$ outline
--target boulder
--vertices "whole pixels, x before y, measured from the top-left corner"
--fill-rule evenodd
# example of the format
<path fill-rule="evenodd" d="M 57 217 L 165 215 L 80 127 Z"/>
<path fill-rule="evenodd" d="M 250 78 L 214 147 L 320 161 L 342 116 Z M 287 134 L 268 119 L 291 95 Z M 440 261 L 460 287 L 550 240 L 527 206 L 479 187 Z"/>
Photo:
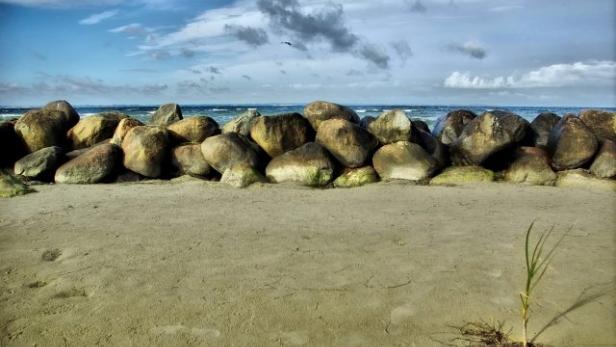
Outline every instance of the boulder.
<path fill-rule="evenodd" d="M 19 178 L 12 175 L 0 173 L 0 197 L 4 198 L 8 198 L 29 193 L 34 191 L 25 183 Z"/>
<path fill-rule="evenodd" d="M 616 180 L 599 178 L 592 175 L 583 169 L 576 169 L 572 170 L 567 170 L 559 172 L 555 185 L 558 187 L 579 188 L 588 190 L 616 192 Z"/>
<path fill-rule="evenodd" d="M 221 174 L 230 167 L 235 164 L 246 164 L 253 167 L 259 167 L 259 154 L 253 143 L 245 136 L 234 133 L 227 133 L 213 136 L 206 138 L 201 145 L 201 149 L 203 156 L 208 164 Z"/>
<path fill-rule="evenodd" d="M 367 125 L 367 130 L 371 133 L 383 144 L 387 144 L 402 141 L 409 141 L 413 138 L 412 125 L 411 121 L 403 110 L 385 111 Z"/>
<path fill-rule="evenodd" d="M 256 119 L 262 115 L 255 109 L 249 109 L 249 110 L 241 114 L 227 123 L 222 127 L 222 133 L 237 133 L 246 136 L 250 136 L 250 130 Z"/>
<path fill-rule="evenodd" d="M 45 180 L 53 178 L 53 174 L 60 165 L 64 159 L 64 150 L 59 147 L 48 147 L 39 150 L 28 155 L 15 162 L 14 169 L 14 173 L 31 179 L 41 179 Z"/>
<path fill-rule="evenodd" d="M 460 135 L 450 146 L 450 152 L 452 161 L 457 165 L 480 165 L 490 157 L 499 153 L 499 152 L 513 147 L 525 138 L 530 123 L 516 114 L 504 111 L 490 111 L 484 113 L 480 116 L 473 119 L 465 126 Z"/>
<path fill-rule="evenodd" d="M 22 140 L 17 134 L 14 129 L 15 121 L 4 121 L 0 123 L 0 168 L 11 167 L 15 161 L 27 153 L 26 152 L 25 147 Z"/>
<path fill-rule="evenodd" d="M 262 116 L 257 118 L 252 125 L 250 132 L 250 137 L 271 157 L 278 156 L 288 151 L 296 148 L 307 142 L 312 141 L 314 137 L 314 133 L 310 126 L 309 122 L 303 116 L 298 113 L 285 114 L 274 116 Z"/>
<path fill-rule="evenodd" d="M 417 144 L 406 141 L 401 141 L 386 145 L 377 150 L 372 159 L 374 167 L 380 177 L 385 180 L 401 179 L 405 180 L 418 181 L 424 180 L 432 176 L 438 167 L 437 161 L 425 151 L 422 147 Z"/>
<path fill-rule="evenodd" d="M 593 162 L 590 168 L 590 172 L 596 176 L 602 178 L 609 178 L 616 177 L 616 143 L 609 140 L 605 140 Z"/>
<path fill-rule="evenodd" d="M 471 111 L 461 109 L 452 111 L 443 116 L 438 119 L 433 129 L 432 133 L 442 144 L 449 145 L 457 140 L 465 126 L 478 116 Z"/>
<path fill-rule="evenodd" d="M 345 169 L 341 175 L 335 179 L 333 183 L 334 187 L 339 188 L 346 188 L 364 186 L 362 185 L 378 182 L 379 180 L 378 175 L 372 166 L 364 166 L 364 167 L 349 169 Z"/>
<path fill-rule="evenodd" d="M 494 181 L 495 177 L 494 172 L 479 166 L 453 166 L 446 169 L 441 173 L 430 180 L 430 185 L 461 185 L 482 183 Z"/>
<path fill-rule="evenodd" d="M 327 149 L 343 166 L 351 168 L 361 167 L 370 157 L 378 145 L 377 139 L 366 130 L 355 124 L 343 119 L 333 119 L 321 122 L 316 137 L 316 142 Z"/>
<path fill-rule="evenodd" d="M 366 116 L 362 118 L 359 123 L 360 127 L 365 128 L 363 129 L 368 129 L 369 126 L 376 118 L 372 116 Z"/>
<path fill-rule="evenodd" d="M 120 120 L 114 132 L 111 142 L 117 145 L 121 145 L 124 138 L 127 132 L 131 129 L 138 126 L 143 126 L 144 124 L 140 121 L 136 119 L 132 118 L 126 118 L 121 120 Z"/>
<path fill-rule="evenodd" d="M 420 119 L 411 119 L 411 121 L 412 127 L 418 130 L 421 130 L 430 133 L 430 130 L 428 124 L 424 121 Z"/>
<path fill-rule="evenodd" d="M 183 119 L 182 113 L 181 109 L 179 105 L 174 103 L 168 103 L 160 106 L 154 113 L 151 118 L 150 124 L 154 125 L 163 126 L 167 126 L 175 122 Z"/>
<path fill-rule="evenodd" d="M 331 182 L 334 174 L 334 163 L 325 149 L 318 144 L 313 142 L 309 142 L 298 148 L 287 152 L 279 156 L 272 159 L 266 168 L 266 175 L 270 181 L 277 183 L 284 182 L 293 182 L 308 186 L 321 187 L 325 186 Z"/>
<path fill-rule="evenodd" d="M 30 111 L 19 118 L 15 124 L 15 131 L 19 137 L 23 140 L 28 154 L 43 148 L 54 146 L 64 147 L 67 141 L 66 137 L 67 131 L 77 123 L 74 118 L 68 116 L 63 111 L 41 109 Z"/>
<path fill-rule="evenodd" d="M 201 144 L 187 144 L 176 147 L 171 151 L 171 162 L 176 172 L 174 172 L 178 175 L 206 176 L 210 173 L 211 169 L 210 165 L 206 161 L 201 151 Z"/>
<path fill-rule="evenodd" d="M 119 123 L 122 119 L 119 113 L 108 113 L 101 115 L 95 115 L 83 118 L 73 127 L 68 131 L 67 135 L 71 148 L 78 149 L 89 147 L 99 142 L 112 137 Z"/>
<path fill-rule="evenodd" d="M 597 138 L 601 143 L 607 140 L 616 142 L 616 112 L 612 112 L 600 110 L 591 109 L 589 110 L 585 110 L 580 113 L 579 117 L 587 127 L 591 129 Z"/>
<path fill-rule="evenodd" d="M 596 137 L 592 131 L 585 125 L 581 119 L 573 115 L 569 114 L 564 116 L 551 131 L 548 141 L 548 148 L 552 158 L 552 167 L 557 171 L 579 168 L 591 160 L 598 148 L 598 142 Z"/>
<path fill-rule="evenodd" d="M 156 178 L 160 176 L 163 172 L 163 168 L 167 158 L 167 153 L 170 142 L 167 131 L 163 127 L 149 126 L 138 126 L 130 129 L 127 133 L 122 142 L 122 149 L 124 153 L 124 166 L 128 169 L 147 177 Z"/>
<path fill-rule="evenodd" d="M 64 113 L 64 120 L 67 124 L 67 129 L 69 129 L 76 124 L 79 120 L 79 115 L 75 109 L 73 108 L 71 104 L 64 100 L 58 100 L 50 102 L 44 106 L 41 110 L 44 111 L 58 111 Z"/>
<path fill-rule="evenodd" d="M 529 135 L 530 138 L 529 143 L 536 147 L 546 147 L 548 142 L 549 135 L 554 126 L 560 121 L 561 117 L 553 113 L 549 112 L 543 112 L 536 117 L 530 124 L 530 128 Z"/>
<path fill-rule="evenodd" d="M 173 123 L 168 126 L 167 129 L 173 141 L 179 144 L 187 142 L 203 142 L 207 137 L 215 135 L 219 132 L 219 127 L 217 122 L 210 117 L 202 116 L 196 116 L 183 119 Z"/>
<path fill-rule="evenodd" d="M 55 174 L 55 183 L 85 184 L 105 182 L 113 178 L 116 172 L 121 165 L 122 155 L 122 151 L 119 146 L 109 143 L 94 147 L 85 153 L 67 162 L 58 168 Z"/>
<path fill-rule="evenodd" d="M 248 186 L 254 183 L 262 182 L 266 182 L 265 177 L 253 167 L 244 163 L 242 163 L 233 165 L 224 171 L 220 180 L 221 183 L 224 183 L 236 188 L 243 188 Z"/>
<path fill-rule="evenodd" d="M 449 151 L 447 146 L 442 143 L 428 131 L 426 131 L 419 127 L 415 127 L 415 123 L 413 123 L 414 142 L 420 145 L 437 161 L 440 168 L 444 167 L 448 165 L 450 161 L 449 156 Z"/>
<path fill-rule="evenodd" d="M 355 123 L 359 123 L 360 119 L 354 110 L 345 106 L 323 101 L 315 101 L 305 106 L 304 111 L 304 115 L 308 120 L 315 131 L 318 131 L 321 122 L 332 119 L 343 119 Z"/>
<path fill-rule="evenodd" d="M 539 147 L 520 147 L 516 151 L 514 160 L 504 174 L 505 181 L 516 183 L 521 183 L 531 185 L 552 185 L 555 183 L 557 176 L 550 166 L 550 160 L 546 151 Z"/>

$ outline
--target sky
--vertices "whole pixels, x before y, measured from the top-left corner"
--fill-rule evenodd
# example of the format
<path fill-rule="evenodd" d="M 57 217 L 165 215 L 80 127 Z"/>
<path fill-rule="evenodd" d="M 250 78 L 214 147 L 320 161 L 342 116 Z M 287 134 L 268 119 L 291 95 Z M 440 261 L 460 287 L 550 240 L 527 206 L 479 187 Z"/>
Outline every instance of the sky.
<path fill-rule="evenodd" d="M 34 106 L 56 99 L 66 99 L 76 105 L 113 105 L 160 104 L 173 101 L 182 104 L 230 104 L 305 103 L 314 100 L 325 100 L 348 104 L 555 106 L 616 106 L 616 0 L 320 0 L 123 0 L 0 0 L 0 106 Z"/>

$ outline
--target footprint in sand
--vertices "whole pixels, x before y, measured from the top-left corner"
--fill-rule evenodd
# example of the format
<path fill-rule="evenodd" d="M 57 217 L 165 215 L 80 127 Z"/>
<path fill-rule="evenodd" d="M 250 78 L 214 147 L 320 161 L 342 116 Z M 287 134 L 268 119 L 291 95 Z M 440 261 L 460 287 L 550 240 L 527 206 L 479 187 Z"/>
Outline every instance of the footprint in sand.
<path fill-rule="evenodd" d="M 41 257 L 43 261 L 47 261 L 51 262 L 56 260 L 62 255 L 62 251 L 60 249 L 54 248 L 55 249 L 51 249 L 44 251 Z"/>
<path fill-rule="evenodd" d="M 88 294 L 84 288 L 77 288 L 73 287 L 73 288 L 66 289 L 61 291 L 54 295 L 54 298 L 65 299 L 67 299 L 77 297 L 88 297 Z"/>
<path fill-rule="evenodd" d="M 391 324 L 396 325 L 401 323 L 409 318 L 415 314 L 415 310 L 408 304 L 406 305 L 399 306 L 393 309 L 390 314 L 390 320 Z"/>

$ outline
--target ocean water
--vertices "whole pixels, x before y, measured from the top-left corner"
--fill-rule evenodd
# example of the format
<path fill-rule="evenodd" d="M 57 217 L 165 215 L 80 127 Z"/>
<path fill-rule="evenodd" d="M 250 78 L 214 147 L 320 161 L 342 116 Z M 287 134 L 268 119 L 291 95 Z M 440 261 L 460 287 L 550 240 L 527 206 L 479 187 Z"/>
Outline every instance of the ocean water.
<path fill-rule="evenodd" d="M 423 120 L 432 128 L 438 118 L 453 110 L 460 109 L 467 109 L 479 114 L 486 111 L 497 109 L 511 111 L 530 121 L 542 112 L 551 112 L 561 115 L 568 113 L 578 114 L 582 110 L 591 107 L 526 107 L 514 106 L 510 107 L 481 105 L 477 106 L 428 106 L 406 105 L 349 105 L 362 118 L 366 116 L 377 116 L 385 110 L 402 109 L 411 117 Z M 304 105 L 181 105 L 184 117 L 203 115 L 214 118 L 221 126 L 241 113 L 254 108 L 264 115 L 272 115 L 293 112 L 303 113 Z M 158 105 L 131 105 L 127 106 L 75 106 L 82 118 L 104 111 L 117 110 L 145 122 L 149 120 L 153 112 L 157 109 Z M 0 107 L 0 119 L 18 117 L 32 108 L 16 108 Z M 616 108 L 601 108 L 607 110 L 616 111 Z"/>

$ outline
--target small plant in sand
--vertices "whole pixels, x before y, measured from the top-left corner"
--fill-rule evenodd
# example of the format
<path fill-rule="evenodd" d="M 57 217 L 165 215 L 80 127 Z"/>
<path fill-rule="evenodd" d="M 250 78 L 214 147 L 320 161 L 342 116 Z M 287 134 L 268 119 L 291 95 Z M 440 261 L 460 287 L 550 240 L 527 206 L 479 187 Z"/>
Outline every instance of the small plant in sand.
<path fill-rule="evenodd" d="M 545 243 L 550 236 L 554 229 L 553 225 L 547 233 L 541 234 L 532 249 L 530 240 L 534 222 L 532 222 L 526 232 L 525 241 L 525 252 L 526 278 L 524 290 L 520 293 L 523 339 L 523 346 L 528 347 L 530 342 L 528 335 L 528 323 L 531 317 L 531 312 L 530 308 L 532 296 L 534 290 L 544 276 L 557 248 L 571 228 L 545 253 Z"/>

